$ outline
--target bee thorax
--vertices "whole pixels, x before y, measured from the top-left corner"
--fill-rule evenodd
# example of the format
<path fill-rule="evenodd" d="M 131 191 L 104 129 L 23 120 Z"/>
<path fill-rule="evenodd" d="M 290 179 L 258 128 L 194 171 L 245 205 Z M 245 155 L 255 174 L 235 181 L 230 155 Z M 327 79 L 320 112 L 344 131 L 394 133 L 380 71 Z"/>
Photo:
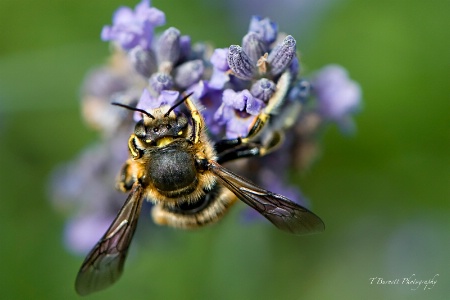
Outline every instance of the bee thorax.
<path fill-rule="evenodd" d="M 148 166 L 148 170 L 150 175 L 150 179 L 156 189 L 170 197 L 171 194 L 176 194 L 189 193 L 196 188 L 198 180 L 194 158 L 189 152 L 183 151 L 176 147 L 168 147 L 155 152 Z"/>

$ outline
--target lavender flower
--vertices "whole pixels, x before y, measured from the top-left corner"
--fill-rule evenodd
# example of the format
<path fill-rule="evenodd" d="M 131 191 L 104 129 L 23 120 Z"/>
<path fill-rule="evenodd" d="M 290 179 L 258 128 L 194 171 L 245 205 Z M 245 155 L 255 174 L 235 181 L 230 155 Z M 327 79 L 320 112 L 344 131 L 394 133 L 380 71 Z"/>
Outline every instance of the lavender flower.
<path fill-rule="evenodd" d="M 204 43 L 191 43 L 191 38 L 172 26 L 165 30 L 158 37 L 154 37 L 154 28 L 165 24 L 165 14 L 159 10 L 150 6 L 150 1 L 143 0 L 134 8 L 120 7 L 113 16 L 113 25 L 102 28 L 102 39 L 114 43 L 112 58 L 107 65 L 92 71 L 86 78 L 82 90 L 82 112 L 87 124 L 99 131 L 102 138 L 100 142 L 84 151 L 80 156 L 56 169 L 52 178 L 51 194 L 54 206 L 64 213 L 73 213 L 65 229 L 65 242 L 68 248 L 77 253 L 87 251 L 103 232 L 123 202 L 125 196 L 113 189 L 114 180 L 122 164 L 127 158 L 127 141 L 135 122 L 142 118 L 141 113 L 134 113 L 109 105 L 115 101 L 148 111 L 163 106 L 171 106 L 179 99 L 181 93 L 193 93 L 191 97 L 197 102 L 207 125 L 207 132 L 212 143 L 225 138 L 247 137 L 255 118 L 263 111 L 270 117 L 262 132 L 253 140 L 265 145 L 278 138 L 285 141 L 274 152 L 257 160 L 238 160 L 230 162 L 227 166 L 269 190 L 282 193 L 303 205 L 309 205 L 298 189 L 290 185 L 282 175 L 287 168 L 304 169 L 309 167 L 320 148 L 318 141 L 323 128 L 332 121 L 342 125 L 348 124 L 351 116 L 360 106 L 361 91 L 359 85 L 350 79 L 342 67 L 328 66 L 311 78 L 299 76 L 301 66 L 296 54 L 296 41 L 292 36 L 279 32 L 277 24 L 267 18 L 253 17 L 240 45 L 218 48 L 210 54 L 210 46 Z"/>
<path fill-rule="evenodd" d="M 152 43 L 154 28 L 165 24 L 165 14 L 159 10 L 150 6 L 150 0 L 143 0 L 136 6 L 134 11 L 127 7 L 122 7 L 117 10 L 113 17 L 113 26 L 104 26 L 101 35 L 102 40 L 107 41 L 114 41 L 120 45 L 124 50 L 129 50 L 139 45 L 144 49 L 149 49 Z"/>
<path fill-rule="evenodd" d="M 240 92 L 236 92 L 230 89 L 228 89 L 223 92 L 222 104 L 216 112 L 214 119 L 220 124 L 226 124 L 226 138 L 236 138 L 240 136 L 247 136 L 249 128 L 255 116 L 258 115 L 261 110 L 264 106 L 264 102 L 252 96 L 252 95 L 247 89 Z"/>
<path fill-rule="evenodd" d="M 176 102 L 179 98 L 179 91 L 163 90 L 157 98 L 151 96 L 148 90 L 145 88 L 137 105 L 137 108 L 142 109 L 146 111 L 149 111 L 156 108 L 167 105 L 170 106 Z M 142 118 L 141 113 L 135 112 L 134 115 L 134 121 L 138 121 Z"/>
<path fill-rule="evenodd" d="M 222 49 L 216 49 L 212 58 L 214 69 L 209 86 L 216 88 L 231 89 L 237 92 L 249 91 L 252 96 L 264 103 L 268 103 L 277 90 L 277 82 L 282 72 L 290 72 L 293 79 L 297 76 L 299 69 L 299 63 L 296 57 L 296 40 L 291 36 L 287 36 L 272 48 L 272 44 L 279 36 L 276 24 L 268 19 L 262 19 L 258 17 L 253 17 L 250 24 L 249 30 L 242 40 L 242 47 L 238 45 L 232 45 L 228 48 L 228 52 Z M 227 138 L 240 136 L 244 137 L 248 134 L 249 126 L 254 120 L 253 114 L 244 114 L 238 108 L 234 107 L 235 113 L 231 113 L 229 108 L 220 107 L 214 118 L 226 127 L 225 131 Z M 229 103 L 230 92 L 224 93 L 222 100 L 224 104 Z M 225 55 L 228 68 L 225 64 Z"/>
<path fill-rule="evenodd" d="M 317 96 L 318 111 L 326 120 L 334 121 L 343 126 L 348 128 L 351 114 L 353 114 L 359 110 L 361 102 L 361 89 L 359 85 L 348 77 L 348 74 L 346 70 L 340 66 L 335 65 L 331 65 L 322 69 L 316 76 L 312 82 L 314 88 L 314 92 Z"/>

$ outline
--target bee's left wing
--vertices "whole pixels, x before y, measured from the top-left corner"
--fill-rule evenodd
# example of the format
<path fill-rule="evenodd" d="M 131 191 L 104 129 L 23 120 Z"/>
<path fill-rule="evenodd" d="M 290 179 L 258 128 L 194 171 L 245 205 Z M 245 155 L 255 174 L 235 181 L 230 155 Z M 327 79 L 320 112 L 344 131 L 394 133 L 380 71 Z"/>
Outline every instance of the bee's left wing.
<path fill-rule="evenodd" d="M 324 231 L 324 224 L 322 220 L 312 212 L 296 203 L 281 195 L 270 192 L 255 185 L 248 180 L 235 174 L 229 170 L 223 167 L 215 161 L 209 160 L 207 164 L 208 169 L 216 175 L 219 182 L 231 191 L 242 201 L 257 211 L 265 217 L 277 227 L 282 230 L 296 234 L 306 234 Z"/>
<path fill-rule="evenodd" d="M 135 183 L 125 203 L 112 223 L 104 235 L 87 256 L 80 269 L 76 279 L 75 287 L 78 294 L 85 295 L 104 289 L 114 283 L 121 275 L 126 257 L 127 252 L 136 228 L 143 200 L 143 188 L 139 183 Z"/>

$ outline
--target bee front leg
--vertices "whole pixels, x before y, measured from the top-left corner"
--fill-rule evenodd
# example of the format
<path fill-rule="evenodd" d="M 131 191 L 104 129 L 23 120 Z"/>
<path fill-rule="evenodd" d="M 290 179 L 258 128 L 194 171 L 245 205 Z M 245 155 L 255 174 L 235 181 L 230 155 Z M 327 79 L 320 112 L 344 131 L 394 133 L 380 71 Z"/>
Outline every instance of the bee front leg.
<path fill-rule="evenodd" d="M 223 163 L 236 159 L 243 158 L 259 156 L 259 157 L 264 156 L 278 148 L 282 143 L 284 136 L 281 132 L 277 131 L 272 133 L 269 139 L 265 143 L 257 142 L 246 142 L 242 139 L 223 140 L 219 142 L 216 146 L 217 156 L 217 163 Z"/>
<path fill-rule="evenodd" d="M 200 136 L 204 126 L 204 121 L 202 116 L 195 105 L 193 101 L 188 97 L 185 101 L 185 105 L 186 105 L 190 112 L 193 123 L 193 127 L 190 139 L 191 139 L 192 142 L 197 143 L 200 141 Z"/>

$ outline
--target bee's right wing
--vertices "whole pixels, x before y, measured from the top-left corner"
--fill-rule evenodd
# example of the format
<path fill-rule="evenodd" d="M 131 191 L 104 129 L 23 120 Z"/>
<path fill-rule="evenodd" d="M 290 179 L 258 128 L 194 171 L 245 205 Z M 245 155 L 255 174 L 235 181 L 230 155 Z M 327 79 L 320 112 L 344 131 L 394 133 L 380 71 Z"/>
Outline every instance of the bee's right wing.
<path fill-rule="evenodd" d="M 135 183 L 125 203 L 112 223 L 104 235 L 87 256 L 81 267 L 77 276 L 75 286 L 76 290 L 79 295 L 86 295 L 103 289 L 114 283 L 121 276 L 127 252 L 136 228 L 143 201 L 143 188 L 139 183 Z"/>
<path fill-rule="evenodd" d="M 207 164 L 209 170 L 215 174 L 219 182 L 231 191 L 242 201 L 257 211 L 265 217 L 277 227 L 282 230 L 296 234 L 306 234 L 324 231 L 324 224 L 322 220 L 312 212 L 296 203 L 281 195 L 270 192 L 257 186 L 248 180 L 235 174 L 222 166 L 215 161 L 209 160 Z"/>

